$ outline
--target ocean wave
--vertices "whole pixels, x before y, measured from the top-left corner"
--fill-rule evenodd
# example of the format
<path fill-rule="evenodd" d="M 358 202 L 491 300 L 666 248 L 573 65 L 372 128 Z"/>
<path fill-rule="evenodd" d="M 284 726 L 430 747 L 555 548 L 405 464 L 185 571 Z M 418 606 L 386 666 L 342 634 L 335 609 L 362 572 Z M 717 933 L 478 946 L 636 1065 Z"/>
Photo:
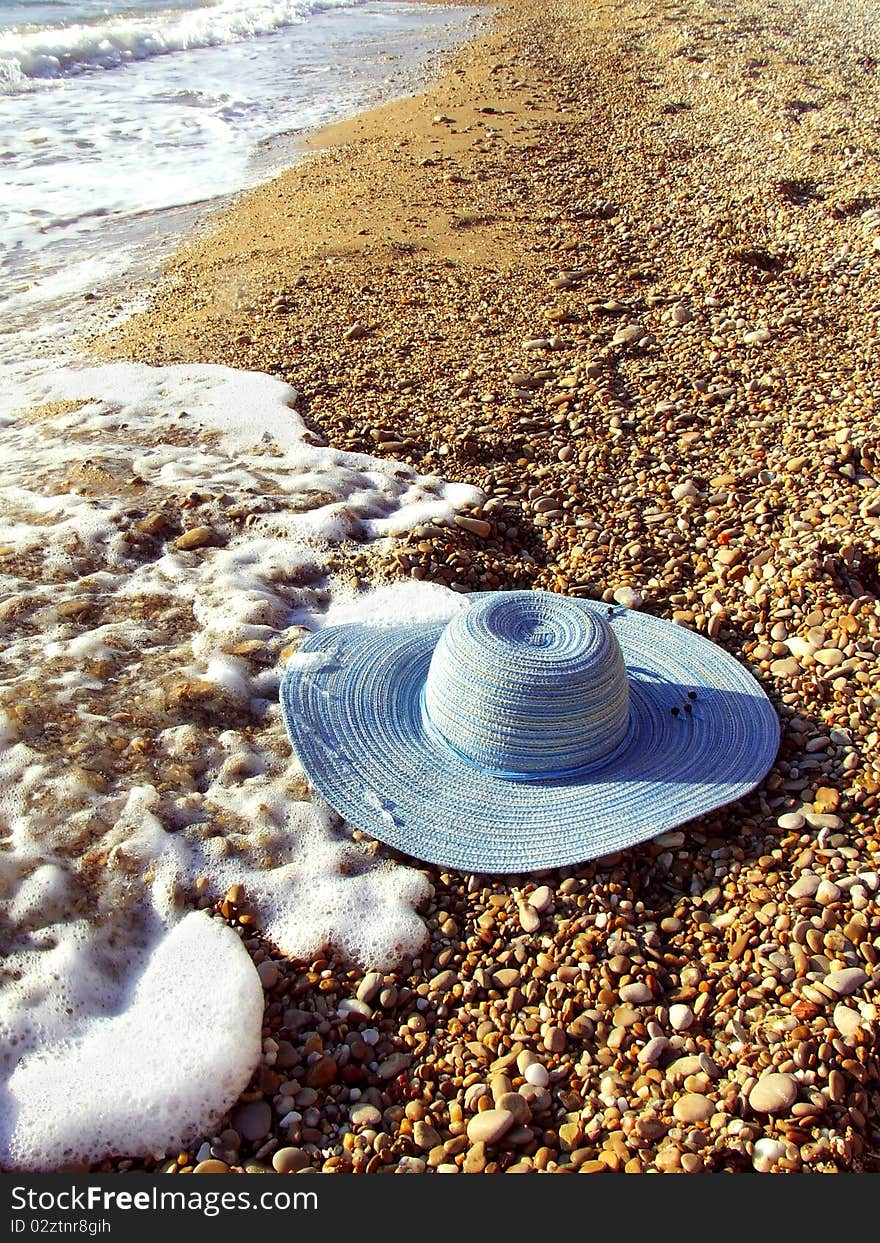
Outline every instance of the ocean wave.
<path fill-rule="evenodd" d="M 150 14 L 121 15 L 92 22 L 0 32 L 0 93 L 10 93 L 23 88 L 33 79 L 62 77 L 98 70 L 112 70 L 133 62 L 182 51 L 219 46 L 265 35 L 305 21 L 310 13 L 327 9 L 356 7 L 365 0 L 221 0 L 217 3 L 184 10 L 166 10 Z"/>

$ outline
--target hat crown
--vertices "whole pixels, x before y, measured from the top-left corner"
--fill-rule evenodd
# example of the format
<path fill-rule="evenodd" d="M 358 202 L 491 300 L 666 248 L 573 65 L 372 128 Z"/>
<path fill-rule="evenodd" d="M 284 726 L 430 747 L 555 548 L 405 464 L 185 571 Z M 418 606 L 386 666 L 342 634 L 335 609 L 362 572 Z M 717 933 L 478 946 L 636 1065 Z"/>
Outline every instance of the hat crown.
<path fill-rule="evenodd" d="M 611 626 L 602 616 L 565 597 L 540 591 L 510 592 L 479 601 L 454 616 L 443 631 L 432 656 L 424 693 L 424 709 L 428 724 L 456 751 L 478 768 L 504 775 L 538 777 L 578 770 L 600 761 L 620 746 L 628 731 L 629 688 L 623 659 Z"/>

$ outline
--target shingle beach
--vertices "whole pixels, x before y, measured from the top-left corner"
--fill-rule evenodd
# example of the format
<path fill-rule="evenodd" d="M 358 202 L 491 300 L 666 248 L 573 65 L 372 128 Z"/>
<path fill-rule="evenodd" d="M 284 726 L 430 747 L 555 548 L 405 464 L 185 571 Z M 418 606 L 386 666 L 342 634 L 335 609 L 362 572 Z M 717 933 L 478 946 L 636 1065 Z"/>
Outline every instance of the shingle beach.
<path fill-rule="evenodd" d="M 68 551 L 52 572 L 79 584 L 62 605 L 63 643 L 80 643 L 109 732 L 101 747 L 58 707 L 47 729 L 39 669 L 3 694 L 12 732 L 112 803 L 116 836 L 83 850 L 82 901 L 112 931 L 141 909 L 137 850 L 115 890 L 94 877 L 126 857 L 123 804 L 161 833 L 205 832 L 168 882 L 170 906 L 202 908 L 249 952 L 265 994 L 258 1067 L 235 1104 L 180 1152 L 131 1147 L 87 1164 L 98 1171 L 523 1173 L 880 1171 L 880 682 L 880 35 L 871 0 L 510 1 L 489 13 L 428 89 L 322 131 L 292 170 L 241 198 L 171 260 L 143 311 L 89 346 L 97 360 L 171 367 L 211 364 L 271 376 L 293 387 L 300 465 L 288 467 L 282 440 L 240 465 L 212 429 L 194 431 L 175 405 L 158 439 L 137 413 L 163 391 L 141 389 L 128 427 L 113 418 L 114 399 L 76 430 L 89 391 L 49 392 L 11 430 L 88 442 L 91 455 L 45 486 L 114 500 L 115 552 Z M 307 908 L 324 866 L 358 875 L 386 859 L 388 921 L 376 896 L 336 921 L 377 920 L 346 940 L 329 915 L 325 948 L 297 954 L 296 922 L 256 866 L 239 880 L 230 861 L 253 813 L 268 859 L 283 798 L 296 802 L 306 843 L 327 826 L 292 762 L 270 681 L 298 637 L 281 603 L 319 612 L 326 570 L 351 591 L 474 591 L 533 587 L 638 608 L 713 638 L 754 673 L 783 724 L 779 758 L 754 795 L 635 848 L 562 871 L 499 878 L 436 871 L 331 824 L 311 872 L 303 846 L 296 899 Z M 39 642 L 41 562 L 4 534 L 2 569 L 22 585 L 0 608 L 6 643 Z M 305 556 L 289 578 L 270 547 L 295 527 L 332 548 L 320 566 Z M 174 449 L 208 454 L 216 488 L 175 473 Z M 86 640 L 128 613 L 141 629 L 129 645 Z M 225 591 L 250 593 L 240 628 L 223 639 Z M 320 513 L 332 472 L 345 472 L 345 504 Z M 261 582 L 244 585 L 253 531 L 260 533 Z M 107 586 L 120 565 L 130 577 L 123 599 Z M 249 804 L 230 791 L 259 777 Z"/>

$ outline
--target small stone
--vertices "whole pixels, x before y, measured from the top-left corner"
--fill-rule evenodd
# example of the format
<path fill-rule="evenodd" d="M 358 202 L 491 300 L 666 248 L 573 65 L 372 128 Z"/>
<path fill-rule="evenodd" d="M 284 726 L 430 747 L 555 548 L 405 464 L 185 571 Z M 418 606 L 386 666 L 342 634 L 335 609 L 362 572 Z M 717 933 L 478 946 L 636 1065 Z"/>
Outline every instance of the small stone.
<path fill-rule="evenodd" d="M 676 1100 L 673 1109 L 673 1114 L 677 1121 L 689 1124 L 693 1124 L 707 1121 L 715 1111 L 715 1106 L 710 1099 L 697 1093 L 687 1093 Z"/>
<path fill-rule="evenodd" d="M 272 1111 L 269 1103 L 263 1100 L 244 1104 L 238 1107 L 231 1116 L 231 1125 L 244 1140 L 255 1142 L 264 1138 L 268 1135 L 272 1125 Z"/>
<path fill-rule="evenodd" d="M 479 1142 L 489 1145 L 497 1143 L 511 1128 L 514 1124 L 515 1120 L 513 1113 L 508 1110 L 495 1108 L 483 1111 L 475 1115 L 467 1124 L 467 1137 L 473 1145 Z"/>
<path fill-rule="evenodd" d="M 428 981 L 428 986 L 430 994 L 441 994 L 449 992 L 458 981 L 458 977 L 457 973 L 451 970 L 446 970 L 440 972 Z"/>
<path fill-rule="evenodd" d="M 614 601 L 624 607 L 632 609 L 636 609 L 640 608 L 643 602 L 643 598 L 639 592 L 630 586 L 621 586 L 614 590 L 613 595 Z"/>
<path fill-rule="evenodd" d="M 208 1159 L 198 1163 L 193 1170 L 193 1174 L 215 1174 L 228 1173 L 230 1168 L 225 1162 L 214 1159 Z"/>
<path fill-rule="evenodd" d="M 857 967 L 852 967 L 834 971 L 824 977 L 823 984 L 839 996 L 850 996 L 864 986 L 870 978 L 865 971 Z"/>
<path fill-rule="evenodd" d="M 386 1059 L 379 1064 L 377 1072 L 380 1078 L 386 1080 L 394 1078 L 410 1066 L 412 1059 L 411 1055 L 400 1052 L 397 1052 L 392 1054 Z"/>
<path fill-rule="evenodd" d="M 532 1114 L 528 1101 L 520 1093 L 513 1091 L 502 1093 L 496 1100 L 496 1107 L 500 1109 L 508 1109 L 514 1116 L 517 1125 L 528 1125 L 531 1120 Z"/>
<path fill-rule="evenodd" d="M 646 1004 L 650 1002 L 653 996 L 651 988 L 643 982 L 638 981 L 622 986 L 619 991 L 619 997 L 622 1002 L 637 1005 Z"/>
<path fill-rule="evenodd" d="M 820 787 L 816 792 L 813 802 L 815 810 L 821 813 L 835 811 L 839 805 L 840 801 L 840 795 L 839 791 L 831 787 Z"/>
<path fill-rule="evenodd" d="M 309 1165 L 309 1155 L 300 1148 L 289 1146 L 276 1150 L 271 1161 L 274 1169 L 277 1173 L 295 1173 Z"/>
<path fill-rule="evenodd" d="M 674 850 L 680 848 L 685 843 L 685 834 L 680 831 L 673 831 L 661 834 L 652 839 L 655 844 L 665 850 Z"/>
<path fill-rule="evenodd" d="M 762 1075 L 754 1086 L 749 1096 L 749 1104 L 753 1111 L 760 1113 L 774 1114 L 787 1111 L 797 1098 L 798 1090 L 797 1082 L 791 1074 L 770 1072 Z"/>
<path fill-rule="evenodd" d="M 518 904 L 518 913 L 520 925 L 524 932 L 530 934 L 539 930 L 541 926 L 541 920 L 539 914 L 530 902 L 525 901 Z"/>
<path fill-rule="evenodd" d="M 786 1155 L 786 1144 L 782 1141 L 765 1136 L 757 1140 L 754 1145 L 752 1163 L 755 1170 L 759 1172 L 769 1172 L 776 1162 Z"/>
<path fill-rule="evenodd" d="M 428 1151 L 443 1144 L 443 1140 L 436 1128 L 423 1121 L 416 1121 L 413 1128 L 413 1141 L 417 1147 L 423 1151 Z"/>
<path fill-rule="evenodd" d="M 337 1066 L 334 1058 L 325 1054 L 308 1067 L 305 1079 L 307 1086 L 316 1089 L 326 1088 L 336 1080 L 337 1074 Z"/>
<path fill-rule="evenodd" d="M 267 959 L 260 963 L 257 968 L 258 974 L 264 989 L 268 991 L 274 987 L 279 978 L 279 973 L 277 965 L 271 960 Z"/>
<path fill-rule="evenodd" d="M 486 1146 L 484 1142 L 481 1141 L 474 1144 L 466 1153 L 462 1169 L 466 1173 L 482 1173 L 487 1163 Z"/>
<path fill-rule="evenodd" d="M 371 971 L 366 974 L 356 990 L 356 999 L 365 1003 L 369 1003 L 376 997 L 382 984 L 383 978 L 382 974 L 377 971 Z"/>
<path fill-rule="evenodd" d="M 565 1050 L 567 1043 L 567 1039 L 565 1031 L 561 1027 L 555 1026 L 551 1026 L 545 1032 L 543 1038 L 543 1047 L 549 1052 L 556 1053 L 560 1053 Z"/>
<path fill-rule="evenodd" d="M 548 908 L 552 901 L 553 897 L 552 889 L 545 885 L 536 889 L 528 898 L 528 902 L 538 913 L 542 913 Z"/>
<path fill-rule="evenodd" d="M 674 1030 L 678 1032 L 687 1030 L 692 1025 L 694 1018 L 693 1012 L 690 1007 L 684 1004 L 679 1003 L 672 1005 L 669 1009 L 669 1018 L 670 1024 Z"/>
<path fill-rule="evenodd" d="M 650 1066 L 656 1065 L 661 1059 L 669 1047 L 669 1039 L 663 1036 L 656 1036 L 649 1040 L 641 1050 L 638 1055 L 638 1060 L 640 1064 Z"/>
<path fill-rule="evenodd" d="M 580 1122 L 567 1122 L 559 1126 L 558 1131 L 561 1146 L 563 1152 L 572 1152 L 583 1142 L 584 1134 Z"/>
<path fill-rule="evenodd" d="M 636 324 L 631 324 L 620 328 L 615 333 L 612 339 L 612 344 L 619 345 L 633 345 L 642 341 L 647 334 L 645 329 L 642 325 Z"/>
<path fill-rule="evenodd" d="M 209 526 L 198 526 L 186 531 L 174 540 L 174 546 L 180 550 L 188 551 L 207 546 L 216 542 L 216 532 Z"/>
<path fill-rule="evenodd" d="M 461 528 L 481 538 L 486 538 L 491 534 L 492 530 L 491 524 L 487 521 L 471 517 L 466 515 L 456 514 L 454 517 L 455 524 Z"/>
<path fill-rule="evenodd" d="M 671 496 L 674 501 L 679 501 L 689 497 L 698 496 L 699 492 L 695 485 L 689 479 L 675 486 L 672 490 Z"/>
<path fill-rule="evenodd" d="M 804 873 L 789 888 L 787 892 L 789 896 L 796 899 L 803 898 L 811 898 L 815 896 L 820 885 L 822 883 L 819 877 L 811 873 Z"/>
<path fill-rule="evenodd" d="M 523 1076 L 526 1082 L 539 1088 L 546 1088 L 549 1083 L 549 1074 L 545 1067 L 539 1062 L 533 1062 L 526 1067 Z"/>
<path fill-rule="evenodd" d="M 840 1002 L 835 1008 L 833 1014 L 833 1022 L 839 1033 L 846 1038 L 854 1034 L 863 1024 L 862 1016 L 858 1012 Z"/>
<path fill-rule="evenodd" d="M 800 812 L 791 812 L 780 815 L 777 819 L 777 826 L 785 830 L 792 831 L 797 831 L 804 827 L 805 822 L 805 818 Z"/>
<path fill-rule="evenodd" d="M 797 677 L 801 671 L 799 663 L 794 657 L 789 657 L 770 662 L 770 671 L 773 676 L 785 678 Z"/>
<path fill-rule="evenodd" d="M 827 879 L 823 879 L 818 886 L 815 892 L 815 900 L 821 905 L 830 905 L 840 900 L 841 895 L 841 891 L 837 885 Z"/>
<path fill-rule="evenodd" d="M 843 652 L 835 648 L 822 648 L 813 653 L 813 659 L 821 665 L 828 667 L 835 667 L 843 663 L 845 658 Z"/>
<path fill-rule="evenodd" d="M 381 1111 L 374 1105 L 367 1101 L 358 1101 L 350 1108 L 350 1118 L 353 1125 L 364 1127 L 377 1127 L 381 1123 L 382 1117 Z"/>

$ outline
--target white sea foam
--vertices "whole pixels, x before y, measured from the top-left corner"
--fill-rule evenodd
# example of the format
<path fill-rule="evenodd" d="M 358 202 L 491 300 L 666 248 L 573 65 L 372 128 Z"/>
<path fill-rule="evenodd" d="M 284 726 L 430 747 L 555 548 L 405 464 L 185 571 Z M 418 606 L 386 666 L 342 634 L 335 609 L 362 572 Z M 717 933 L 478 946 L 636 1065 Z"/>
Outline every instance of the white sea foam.
<path fill-rule="evenodd" d="M 105 70 L 175 52 L 214 47 L 269 34 L 305 20 L 310 13 L 335 8 L 355 7 L 361 0 L 220 0 L 215 3 L 183 10 L 170 9 L 148 14 L 118 14 L 103 21 L 0 32 L 0 66 L 7 63 L 2 80 L 12 83 L 16 80 L 16 66 L 21 79 L 65 76 L 91 70 Z"/>
<path fill-rule="evenodd" d="M 309 444 L 290 387 L 268 377 L 209 367 L 155 369 L 123 365 L 65 371 L 1 385 L 0 414 L 5 459 L 0 514 L 0 910 L 5 941 L 0 1068 L 0 1161 L 21 1168 L 54 1168 L 67 1161 L 168 1151 L 218 1126 L 259 1059 L 260 1015 L 255 971 L 237 936 L 192 908 L 199 892 L 217 897 L 239 883 L 262 931 L 280 951 L 302 959 L 329 945 L 367 966 L 384 966 L 419 948 L 425 932 L 417 911 L 431 891 L 423 872 L 374 857 L 311 792 L 287 740 L 276 699 L 281 661 L 311 628 L 345 620 L 450 616 L 463 599 L 439 587 L 405 582 L 366 593 L 327 574 L 332 551 L 352 536 L 363 546 L 424 520 L 443 522 L 480 495 L 394 463 Z M 174 545 L 175 528 L 151 538 L 138 530 L 142 519 L 165 512 L 214 529 L 216 546 L 186 553 Z M 96 1068 L 112 1059 L 116 1071 L 102 1088 Z"/>

